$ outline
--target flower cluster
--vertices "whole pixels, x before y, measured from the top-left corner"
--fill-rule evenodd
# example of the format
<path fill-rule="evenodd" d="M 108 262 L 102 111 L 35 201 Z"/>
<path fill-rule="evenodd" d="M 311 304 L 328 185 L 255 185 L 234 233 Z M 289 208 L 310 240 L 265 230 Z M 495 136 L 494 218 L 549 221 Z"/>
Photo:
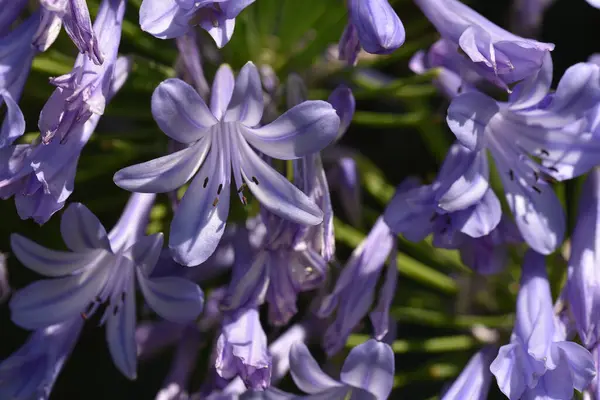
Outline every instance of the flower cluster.
<path fill-rule="evenodd" d="M 366 120 L 370 113 L 357 111 L 357 103 L 376 92 L 396 96 L 414 81 L 391 79 L 372 69 L 379 60 L 394 60 L 408 34 L 389 0 L 348 0 L 337 8 L 341 22 L 335 51 L 317 53 L 310 69 L 290 74 L 302 50 L 325 41 L 313 30 L 300 38 L 286 60 L 270 53 L 273 31 L 292 38 L 295 27 L 265 26 L 261 12 L 282 16 L 298 11 L 297 2 L 260 0 L 143 0 L 139 5 L 139 36 L 163 44 L 174 38 L 179 58 L 152 89 L 148 101 L 152 129 L 161 131 L 151 154 L 112 169 L 110 186 L 132 192 L 115 225 L 108 233 L 98 216 L 80 202 L 67 203 L 75 187 L 79 160 L 102 120 L 111 130 L 110 104 L 146 58 L 121 56 L 134 29 L 127 19 L 128 0 L 101 0 L 88 9 L 87 0 L 0 0 L 0 106 L 4 105 L 0 130 L 0 198 L 14 197 L 18 216 L 44 225 L 60 210 L 60 234 L 66 250 L 43 245 L 18 233 L 10 233 L 10 252 L 0 254 L 0 303 L 6 301 L 12 323 L 31 332 L 23 345 L 0 362 L 0 399 L 48 399 L 58 377 L 89 324 L 105 325 L 107 349 L 117 370 L 132 381 L 138 377 L 138 363 L 174 345 L 173 363 L 156 399 L 387 399 L 405 380 L 398 375 L 396 353 L 435 348 L 438 344 L 397 341 L 398 320 L 421 317 L 395 306 L 413 290 L 398 284 L 400 274 L 460 296 L 471 296 L 471 287 L 458 287 L 462 280 L 418 263 L 413 254 L 442 265 L 436 254 L 443 254 L 482 287 L 510 276 L 514 313 L 502 323 L 483 327 L 449 317 L 438 318 L 433 325 L 472 328 L 467 342 L 478 348 L 454 382 L 440 392 L 443 400 L 484 400 L 493 389 L 511 399 L 567 400 L 579 391 L 590 399 L 600 399 L 600 384 L 596 376 L 600 360 L 600 68 L 597 56 L 571 66 L 560 76 L 554 73 L 553 44 L 522 37 L 495 24 L 459 0 L 414 0 L 416 6 L 441 36 L 429 49 L 416 52 L 409 63 L 415 79 L 442 94 L 448 106 L 441 123 L 454 138 L 433 180 L 410 176 L 384 191 L 362 154 L 344 143 L 353 118 Z M 29 112 L 21 102 L 37 60 L 51 58 L 63 27 L 78 54 L 70 71 L 48 79 L 54 90 L 38 113 L 39 136 L 25 135 Z M 519 34 L 536 35 L 550 0 L 517 0 L 511 21 Z M 254 63 L 226 54 L 225 45 L 232 46 L 237 17 L 250 48 L 258 41 L 255 31 L 269 31 Z M 7 264 L 14 262 L 42 276 L 26 285 L 10 285 Z M 560 183 L 586 175 L 577 207 Z M 172 208 L 167 244 L 151 218 L 157 214 L 166 222 L 164 201 Z M 335 84 L 312 93 L 306 83 L 335 75 Z M 571 237 L 564 204 L 579 212 Z M 362 202 L 363 188 L 386 204 L 375 213 L 371 199 Z M 192 374 L 203 363 L 203 384 L 193 388 Z M 137 121 L 126 111 L 123 125 L 132 130 Z M 339 252 L 336 240 L 352 247 Z M 348 346 L 343 363 L 335 362 Z M 276 74 L 289 74 L 282 84 Z M 501 308 L 488 299 L 489 308 Z"/>

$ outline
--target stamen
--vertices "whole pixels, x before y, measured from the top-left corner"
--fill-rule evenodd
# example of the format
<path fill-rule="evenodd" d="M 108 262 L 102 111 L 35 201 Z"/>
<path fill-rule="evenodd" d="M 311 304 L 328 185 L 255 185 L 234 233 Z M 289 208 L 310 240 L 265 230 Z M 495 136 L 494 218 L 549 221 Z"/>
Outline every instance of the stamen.
<path fill-rule="evenodd" d="M 216 197 L 213 202 L 212 205 L 214 207 L 216 207 L 217 206 L 219 202 L 219 198 L 217 197 Z"/>
<path fill-rule="evenodd" d="M 210 178 L 206 177 L 203 184 L 203 188 L 206 188 L 209 181 L 209 179 Z"/>
<path fill-rule="evenodd" d="M 559 171 L 557 168 L 553 167 L 548 167 L 548 171 L 549 170 L 553 172 L 558 173 Z"/>
<path fill-rule="evenodd" d="M 122 292 L 121 295 L 121 301 L 124 302 L 125 302 L 126 296 L 126 292 Z"/>
<path fill-rule="evenodd" d="M 247 186 L 245 182 L 243 182 L 241 186 L 238 188 L 237 192 L 238 194 L 244 191 Z"/>
<path fill-rule="evenodd" d="M 251 180 L 257 185 L 259 185 L 259 182 L 255 176 L 252 176 Z"/>
<path fill-rule="evenodd" d="M 533 171 L 533 172 L 536 182 L 539 180 L 539 175 L 537 171 Z"/>
<path fill-rule="evenodd" d="M 79 315 L 81 315 L 81 317 L 83 320 L 87 320 L 88 318 L 88 316 L 84 313 L 83 312 Z"/>
<path fill-rule="evenodd" d="M 223 188 L 223 184 L 219 184 L 218 190 L 217 191 L 217 195 L 220 195 Z"/>
<path fill-rule="evenodd" d="M 539 194 L 541 194 L 541 190 L 537 187 L 535 186 L 531 187 Z"/>
<path fill-rule="evenodd" d="M 549 156 L 550 155 L 548 151 L 544 149 L 540 149 L 540 153 L 546 156 Z"/>
<path fill-rule="evenodd" d="M 242 196 L 241 201 L 244 206 L 248 205 L 247 204 L 247 198 L 244 196 Z"/>
<path fill-rule="evenodd" d="M 509 171 L 509 176 L 511 181 L 514 181 L 514 172 L 511 168 Z"/>

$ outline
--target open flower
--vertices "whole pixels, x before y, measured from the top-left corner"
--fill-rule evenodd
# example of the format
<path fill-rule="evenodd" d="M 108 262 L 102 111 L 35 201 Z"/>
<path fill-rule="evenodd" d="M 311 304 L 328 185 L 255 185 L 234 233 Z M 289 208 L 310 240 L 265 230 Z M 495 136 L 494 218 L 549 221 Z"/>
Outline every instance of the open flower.
<path fill-rule="evenodd" d="M 568 69 L 560 81 L 555 93 L 549 93 L 552 79 L 552 62 L 548 54 L 543 68 L 531 77 L 516 86 L 507 103 L 499 102 L 477 91 L 468 92 L 454 98 L 448 110 L 447 123 L 464 147 L 479 153 L 488 148 L 493 157 L 502 180 L 507 201 L 523 238 L 537 253 L 548 254 L 553 252 L 562 241 L 565 228 L 564 211 L 550 184 L 554 180 L 562 181 L 584 173 L 597 164 L 600 156 L 600 142 L 593 132 L 598 103 L 600 99 L 600 67 L 589 63 L 579 63 Z"/>
<path fill-rule="evenodd" d="M 337 136 L 340 120 L 332 106 L 325 101 L 307 101 L 289 110 L 271 124 L 258 128 L 253 128 L 260 123 L 263 111 L 263 95 L 258 71 L 253 63 L 247 63 L 240 72 L 236 81 L 229 66 L 223 65 L 218 71 L 213 84 L 210 109 L 192 87 L 178 79 L 169 79 L 159 85 L 152 96 L 152 112 L 159 126 L 169 137 L 190 146 L 181 151 L 118 171 L 114 177 L 115 183 L 122 188 L 136 192 L 154 193 L 174 191 L 194 177 L 175 213 L 172 223 L 169 245 L 177 262 L 186 265 L 196 265 L 205 261 L 215 250 L 223 234 L 228 216 L 232 175 L 241 201 L 245 204 L 244 189 L 248 188 L 266 209 L 284 218 L 301 224 L 318 225 L 323 220 L 323 214 L 316 204 L 259 156 L 252 147 L 271 157 L 287 160 L 294 159 L 319 151 Z"/>
<path fill-rule="evenodd" d="M 192 26 L 199 25 L 211 35 L 215 41 L 216 45 L 220 48 L 226 45 L 233 35 L 235 24 L 235 19 L 242 10 L 252 4 L 256 0 L 144 0 L 140 8 L 140 23 L 142 30 L 162 39 L 167 39 L 181 36 L 188 32 Z"/>
<path fill-rule="evenodd" d="M 154 195 L 133 194 L 117 225 L 107 234 L 101 223 L 89 210 L 79 203 L 74 203 L 64 212 L 61 222 L 61 234 L 70 252 L 50 250 L 14 233 L 11 238 L 12 250 L 18 259 L 29 269 L 51 278 L 36 282 L 16 292 L 10 302 L 12 321 L 26 329 L 37 329 L 64 322 L 76 317 L 87 319 L 106 303 L 101 322 L 107 324 L 106 332 L 109 349 L 115 363 L 121 372 L 131 379 L 136 378 L 135 307 L 135 282 L 137 281 L 146 301 L 160 316 L 175 322 L 187 322 L 196 318 L 202 309 L 203 295 L 198 286 L 184 279 L 175 277 L 152 278 L 150 275 L 161 251 L 163 239 L 162 234 L 143 236 Z"/>

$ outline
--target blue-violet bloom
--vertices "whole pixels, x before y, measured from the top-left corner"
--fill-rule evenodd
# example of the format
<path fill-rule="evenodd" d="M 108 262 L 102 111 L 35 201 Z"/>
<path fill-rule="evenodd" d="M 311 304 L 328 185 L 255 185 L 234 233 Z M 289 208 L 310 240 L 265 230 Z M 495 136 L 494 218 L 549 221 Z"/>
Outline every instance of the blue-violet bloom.
<path fill-rule="evenodd" d="M 492 375 L 489 369 L 490 365 L 497 353 L 498 349 L 494 346 L 486 346 L 475 354 L 470 360 L 456 380 L 452 384 L 441 396 L 441 400 L 486 400 L 488 397 L 488 392 L 492 379 Z"/>

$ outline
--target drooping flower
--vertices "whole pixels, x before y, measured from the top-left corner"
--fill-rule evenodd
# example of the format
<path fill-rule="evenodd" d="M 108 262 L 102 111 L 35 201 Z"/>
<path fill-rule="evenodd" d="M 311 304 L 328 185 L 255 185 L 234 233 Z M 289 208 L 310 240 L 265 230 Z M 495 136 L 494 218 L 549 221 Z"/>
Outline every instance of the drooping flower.
<path fill-rule="evenodd" d="M 178 37 L 188 32 L 191 27 L 198 25 L 212 36 L 217 46 L 221 48 L 227 44 L 233 35 L 235 24 L 235 17 L 242 11 L 256 0 L 144 0 L 140 8 L 140 24 L 142 29 L 158 38 L 165 39 Z"/>
<path fill-rule="evenodd" d="M 21 23 L 14 29 L 0 37 L 0 79 L 0 107 L 6 104 L 6 111 L 0 131 L 0 150 L 8 147 L 25 132 L 25 122 L 24 117 L 18 105 L 26 80 L 29 74 L 33 59 L 37 52 L 30 44 L 34 34 L 39 24 L 39 14 L 35 13 Z M 7 11 L 1 11 L 0 13 L 3 17 Z M 6 4 L 4 8 L 11 8 Z M 11 24 L 15 21 L 10 20 Z"/>
<path fill-rule="evenodd" d="M 600 143 L 593 134 L 593 122 L 600 97 L 600 67 L 586 63 L 576 64 L 567 70 L 561 80 L 555 93 L 549 93 L 552 76 L 552 64 L 548 54 L 542 69 L 534 76 L 516 86 L 507 103 L 498 102 L 478 91 L 470 91 L 455 98 L 449 107 L 447 121 L 450 128 L 464 146 L 473 151 L 481 153 L 485 148 L 491 152 L 502 180 L 508 204 L 524 239 L 537 253 L 548 254 L 553 252 L 562 241 L 565 228 L 564 212 L 548 181 L 555 180 L 562 181 L 584 173 L 597 164 L 600 153 Z"/>
<path fill-rule="evenodd" d="M 497 347 L 493 346 L 487 346 L 475 354 L 470 360 L 456 380 L 452 384 L 441 396 L 441 400 L 486 400 L 488 397 L 488 392 L 492 377 L 490 370 L 490 365 L 497 353 Z"/>
<path fill-rule="evenodd" d="M 542 398 L 555 399 L 572 399 L 574 389 L 581 392 L 588 386 L 596 374 L 593 357 L 585 348 L 573 342 L 566 341 L 565 333 L 559 326 L 555 315 L 543 256 L 531 250 L 524 257 L 520 289 L 517 298 L 516 320 L 510 343 L 501 347 L 497 356 L 489 368 L 496 378 L 500 389 L 510 400 Z"/>
<path fill-rule="evenodd" d="M 40 0 L 41 10 L 41 20 L 39 28 L 33 41 L 33 45 L 40 51 L 46 51 L 54 42 L 60 31 L 61 25 L 64 25 L 66 31 L 69 36 L 81 53 L 89 58 L 89 60 L 99 66 L 103 63 L 105 54 L 100 49 L 99 43 L 102 43 L 103 39 L 97 36 L 99 32 L 94 32 L 88 8 L 85 0 Z"/>
<path fill-rule="evenodd" d="M 246 63 L 235 81 L 230 67 L 224 64 L 218 71 L 214 81 L 209 109 L 193 88 L 178 79 L 170 79 L 160 84 L 153 94 L 152 109 L 157 123 L 168 136 L 190 146 L 181 151 L 118 171 L 114 178 L 116 185 L 131 191 L 152 193 L 173 191 L 194 177 L 175 213 L 172 223 L 169 245 L 177 262 L 187 266 L 201 264 L 213 253 L 223 234 L 229 210 L 231 175 L 233 174 L 240 199 L 245 204 L 244 189 L 249 188 L 261 205 L 278 216 L 300 224 L 317 225 L 323 220 L 322 211 L 303 193 L 271 167 L 253 150 L 252 146 L 268 156 L 281 159 L 294 159 L 320 150 L 332 141 L 338 133 L 340 119 L 330 104 L 323 101 L 307 101 L 289 110 L 274 122 L 259 128 L 253 128 L 260 123 L 263 110 L 263 95 L 257 68 L 251 63 Z"/>
<path fill-rule="evenodd" d="M 17 324 L 27 329 L 38 329 L 67 321 L 73 318 L 89 318 L 105 303 L 106 307 L 100 323 L 107 323 L 106 333 L 109 350 L 118 369 L 132 380 L 136 375 L 135 310 L 135 282 L 137 282 L 148 305 L 162 317 L 177 322 L 187 322 L 196 318 L 202 309 L 203 296 L 198 286 L 184 279 L 175 277 L 154 278 L 150 276 L 162 248 L 162 233 L 143 237 L 154 195 L 133 194 L 120 219 L 111 232 L 107 234 L 101 223 L 89 210 L 79 203 L 71 204 L 64 213 L 61 220 L 61 234 L 70 252 L 49 250 L 17 234 L 11 236 L 12 249 L 17 258 L 29 269 L 51 278 L 36 282 L 16 292 L 10 302 L 11 318 Z"/>
<path fill-rule="evenodd" d="M 390 54 L 399 48 L 405 42 L 405 31 L 401 20 L 387 0 L 347 0 L 347 4 L 349 20 L 339 44 L 339 59 L 346 61 L 351 65 L 356 64 L 358 54 L 362 47 L 367 53 L 376 54 Z"/>
<path fill-rule="evenodd" d="M 383 218 L 379 218 L 368 235 L 354 251 L 342 271 L 331 294 L 324 299 L 318 312 L 319 317 L 325 317 L 333 313 L 337 309 L 335 319 L 324 334 L 324 345 L 328 354 L 334 354 L 344 346 L 348 337 L 352 331 L 368 312 L 373 325 L 376 338 L 380 340 L 386 335 L 389 325 L 389 308 L 394 295 L 397 282 L 396 247 L 395 235 L 390 231 Z M 377 285 L 387 260 L 389 264 L 384 278 L 383 285 L 378 294 L 378 299 L 375 307 L 371 310 L 376 294 Z"/>
<path fill-rule="evenodd" d="M 57 87 L 42 109 L 38 124 L 42 137 L 42 141 L 47 145 L 56 135 L 61 142 L 68 140 L 70 135 L 75 132 L 95 114 L 102 115 L 106 105 L 110 90 L 121 37 L 121 27 L 125 11 L 126 0 L 102 0 L 93 28 L 101 51 L 104 57 L 102 65 L 95 63 L 83 54 L 78 55 L 72 72 L 62 76 L 51 79 L 51 83 Z M 60 0 L 61 4 L 67 0 Z"/>
<path fill-rule="evenodd" d="M 31 334 L 27 341 L 22 347 L 0 363 L 0 399 L 16 399 L 45 400 L 49 399 L 53 386 L 76 343 L 83 325 L 83 320 L 77 316 L 66 321 L 43 328 L 39 328 Z"/>
<path fill-rule="evenodd" d="M 301 342 L 296 343 L 292 346 L 290 354 L 290 372 L 295 383 L 302 391 L 316 397 L 333 400 L 341 400 L 349 398 L 372 398 L 376 400 L 386 400 L 391 393 L 395 368 L 393 352 L 390 345 L 371 339 L 352 349 L 348 355 L 342 367 L 339 381 L 331 378 L 322 371 L 317 362 L 312 356 L 306 346 Z M 288 395 L 283 399 L 289 399 L 293 397 Z"/>
<path fill-rule="evenodd" d="M 595 347 L 600 339 L 600 272 L 597 267 L 600 254 L 600 171 L 596 168 L 591 171 L 584 185 L 580 198 L 577 223 L 571 241 L 571 249 L 570 254 L 566 297 L 580 337 L 585 346 L 589 348 Z"/>
<path fill-rule="evenodd" d="M 52 215 L 62 208 L 74 189 L 74 179 L 80 154 L 92 135 L 100 119 L 100 115 L 94 114 L 82 125 L 78 125 L 70 134 L 69 140 L 62 144 L 58 141 L 53 141 L 46 145 L 38 141 L 28 145 L 20 145 L 12 146 L 0 151 L 0 198 L 5 199 L 14 195 L 18 214 L 23 219 L 31 218 L 39 224 L 47 222 Z M 131 68 L 132 63 L 130 59 L 120 57 L 115 64 L 111 80 L 111 86 L 107 94 L 107 100 L 111 99 L 125 82 Z"/>
<path fill-rule="evenodd" d="M 215 366 L 218 373 L 222 378 L 231 379 L 239 375 L 247 387 L 258 390 L 267 388 L 270 384 L 272 360 L 267 348 L 267 338 L 259 319 L 258 310 L 254 308 L 246 308 L 224 317 L 222 332 L 218 339 L 216 347 L 217 358 Z"/>
<path fill-rule="evenodd" d="M 444 38 L 450 42 L 465 55 L 465 69 L 473 69 L 483 77 L 503 88 L 508 89 L 510 85 L 538 73 L 546 56 L 554 49 L 554 45 L 520 37 L 509 32 L 494 24 L 458 0 L 416 0 L 416 3 Z"/>

